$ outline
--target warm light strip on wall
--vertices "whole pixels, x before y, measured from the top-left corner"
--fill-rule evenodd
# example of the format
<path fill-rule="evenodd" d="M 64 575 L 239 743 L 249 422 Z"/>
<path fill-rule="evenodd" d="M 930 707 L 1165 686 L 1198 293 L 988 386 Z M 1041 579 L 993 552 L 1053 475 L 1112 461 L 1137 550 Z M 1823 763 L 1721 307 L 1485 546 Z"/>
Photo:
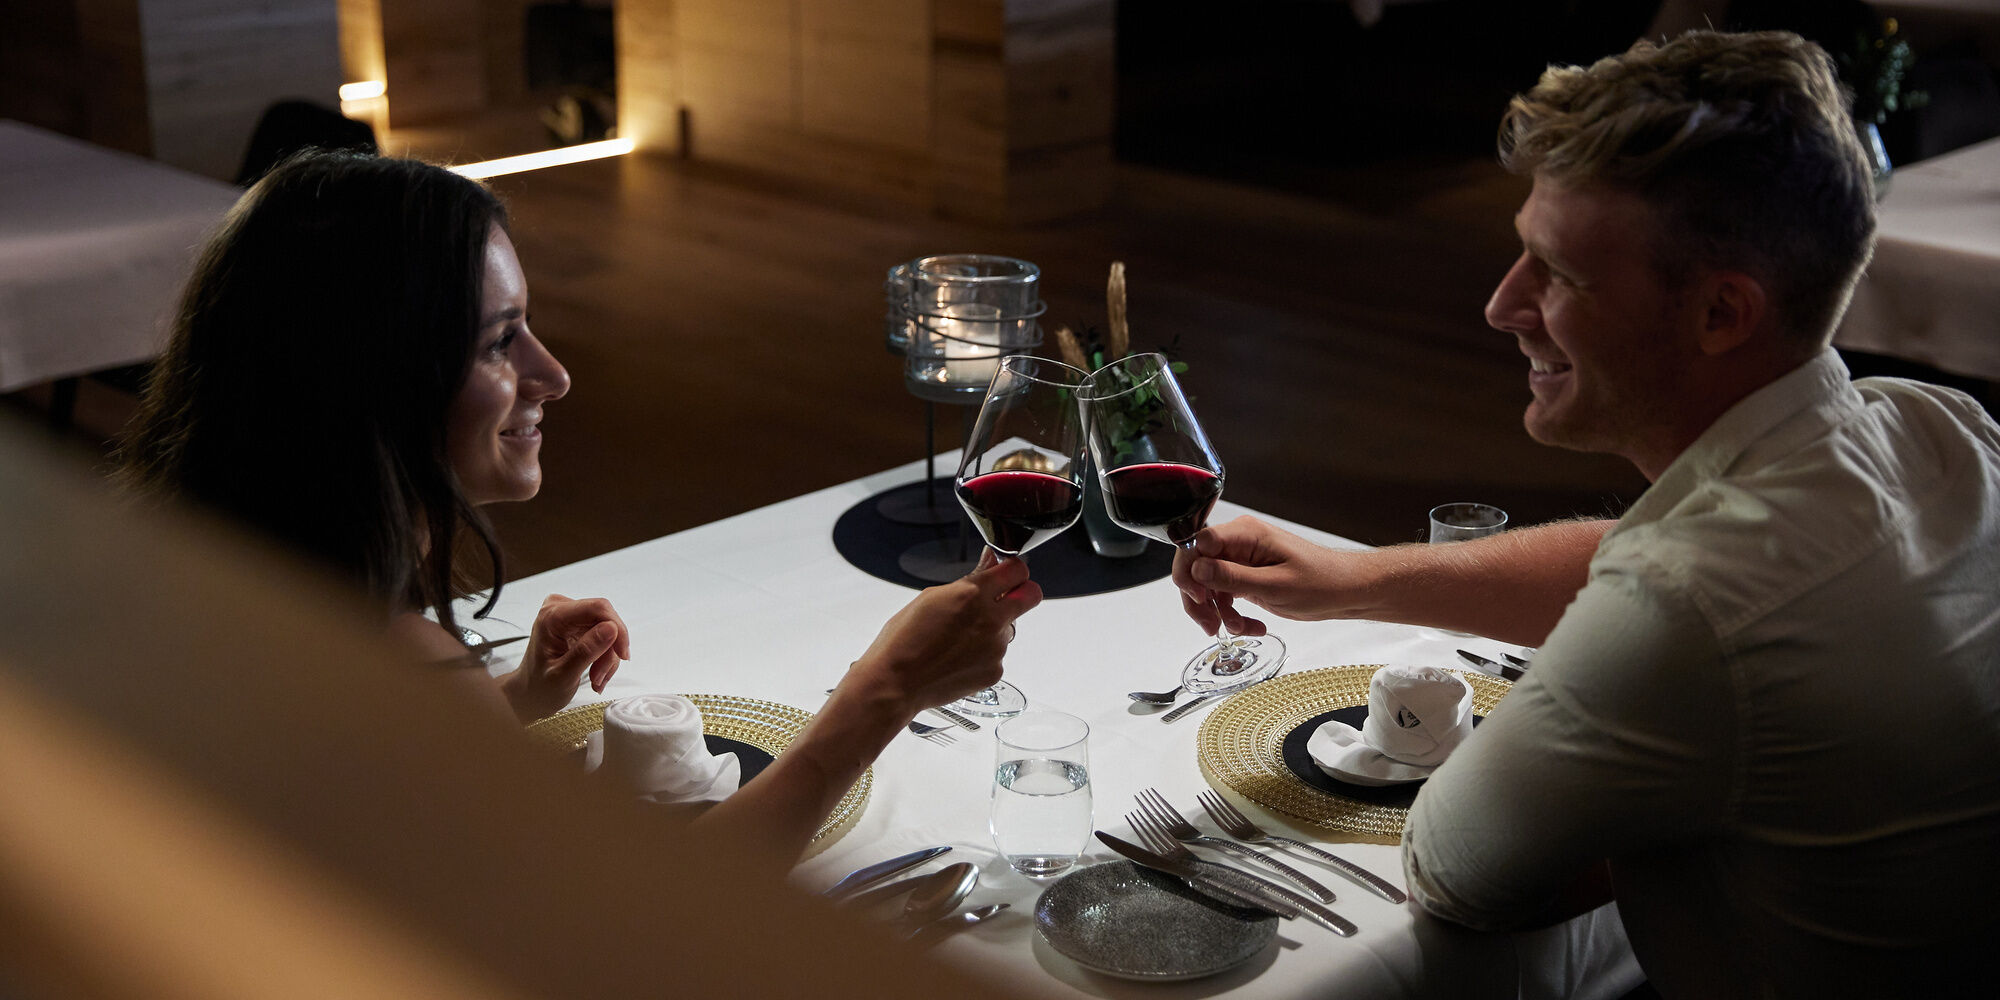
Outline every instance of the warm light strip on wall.
<path fill-rule="evenodd" d="M 470 178 L 478 179 L 620 155 L 631 152 L 635 143 L 627 137 L 572 146 L 452 167 L 453 171 Z"/>
<path fill-rule="evenodd" d="M 386 89 L 385 81 L 375 80 L 349 83 L 341 85 L 338 90 L 338 96 L 343 101 L 360 101 L 384 96 Z"/>

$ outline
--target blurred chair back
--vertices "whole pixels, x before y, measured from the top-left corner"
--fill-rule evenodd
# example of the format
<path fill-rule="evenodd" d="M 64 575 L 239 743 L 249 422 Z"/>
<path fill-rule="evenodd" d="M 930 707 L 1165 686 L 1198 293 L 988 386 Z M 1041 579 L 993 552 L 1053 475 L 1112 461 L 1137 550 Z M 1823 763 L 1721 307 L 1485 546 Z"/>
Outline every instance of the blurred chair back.
<path fill-rule="evenodd" d="M 235 183 L 247 188 L 287 157 L 303 149 L 353 150 L 376 154 L 379 150 L 372 125 L 344 117 L 337 111 L 304 100 L 285 100 L 272 105 L 262 115 L 249 141 Z"/>

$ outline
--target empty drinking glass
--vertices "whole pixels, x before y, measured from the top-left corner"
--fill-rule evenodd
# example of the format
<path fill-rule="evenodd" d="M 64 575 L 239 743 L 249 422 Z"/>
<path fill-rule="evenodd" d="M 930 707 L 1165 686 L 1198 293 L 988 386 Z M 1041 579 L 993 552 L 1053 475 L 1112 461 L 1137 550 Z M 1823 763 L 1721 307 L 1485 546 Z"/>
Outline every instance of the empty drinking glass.
<path fill-rule="evenodd" d="M 1094 826 L 1088 773 L 1087 724 L 1074 716 L 1052 711 L 1028 711 L 1007 720 L 996 729 L 996 765 L 990 823 L 996 846 L 1014 870 L 1035 879 L 1055 876 L 1071 868 L 1087 844 Z"/>
<path fill-rule="evenodd" d="M 1508 515 L 1504 510 L 1488 504 L 1471 502 L 1458 502 L 1436 506 L 1429 511 L 1429 544 L 1439 544 L 1463 541 L 1494 534 L 1504 530 L 1508 522 Z M 1442 637 L 1454 639 L 1475 638 L 1473 633 L 1447 629 L 1426 630 L 1433 637 Z"/>
<path fill-rule="evenodd" d="M 1499 508 L 1483 503 L 1461 502 L 1435 506 L 1429 513 L 1429 543 L 1437 543 L 1462 541 L 1496 533 L 1504 529 L 1508 522 L 1508 514 Z"/>

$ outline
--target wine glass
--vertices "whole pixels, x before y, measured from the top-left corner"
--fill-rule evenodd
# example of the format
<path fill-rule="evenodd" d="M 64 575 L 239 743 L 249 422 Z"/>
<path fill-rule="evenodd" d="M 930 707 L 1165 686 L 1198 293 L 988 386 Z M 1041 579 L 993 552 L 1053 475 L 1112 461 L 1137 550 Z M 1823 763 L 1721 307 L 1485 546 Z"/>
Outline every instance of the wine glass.
<path fill-rule="evenodd" d="M 956 479 L 956 496 L 990 547 L 1002 557 L 1017 557 L 1071 526 L 1079 518 L 1083 503 L 1082 473 L 1084 437 L 1075 396 L 1087 373 L 1059 362 L 1017 354 L 1001 360 L 968 438 Z M 1022 712 L 1027 701 L 1018 688 L 1004 681 L 953 704 L 960 713 L 1008 717 Z"/>
<path fill-rule="evenodd" d="M 1222 492 L 1226 470 L 1185 399 L 1165 357 L 1158 354 L 1132 355 L 1097 370 L 1084 385 L 1081 406 L 1106 508 L 1112 520 L 1128 530 L 1190 550 Z M 1231 636 L 1226 626 L 1218 625 L 1217 641 L 1196 655 L 1183 670 L 1183 684 L 1190 693 L 1209 694 L 1233 691 L 1275 675 L 1282 666 L 1287 648 L 1277 636 Z"/>

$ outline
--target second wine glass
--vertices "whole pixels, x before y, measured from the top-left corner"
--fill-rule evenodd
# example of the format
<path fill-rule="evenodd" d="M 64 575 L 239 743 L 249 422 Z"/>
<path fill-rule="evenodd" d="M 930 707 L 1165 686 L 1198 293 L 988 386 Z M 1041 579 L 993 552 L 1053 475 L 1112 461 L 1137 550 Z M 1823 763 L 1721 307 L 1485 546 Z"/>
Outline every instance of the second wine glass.
<path fill-rule="evenodd" d="M 1071 526 L 1081 514 L 1084 437 L 1076 398 L 1086 372 L 1058 362 L 1022 355 L 1002 359 L 967 440 L 956 482 L 956 496 L 990 547 L 1003 557 L 1017 557 Z M 1010 716 L 1024 710 L 1026 697 L 1010 683 L 1003 681 L 953 704 L 958 712 L 987 716 Z"/>
<path fill-rule="evenodd" d="M 1097 370 L 1086 382 L 1080 399 L 1092 456 L 1110 518 L 1128 530 L 1190 550 L 1224 489 L 1225 469 L 1182 392 L 1164 355 L 1132 355 Z M 1231 636 L 1226 626 L 1218 625 L 1217 641 L 1196 655 L 1183 670 L 1183 684 L 1190 693 L 1207 694 L 1237 690 L 1278 673 L 1287 649 L 1277 636 Z"/>

